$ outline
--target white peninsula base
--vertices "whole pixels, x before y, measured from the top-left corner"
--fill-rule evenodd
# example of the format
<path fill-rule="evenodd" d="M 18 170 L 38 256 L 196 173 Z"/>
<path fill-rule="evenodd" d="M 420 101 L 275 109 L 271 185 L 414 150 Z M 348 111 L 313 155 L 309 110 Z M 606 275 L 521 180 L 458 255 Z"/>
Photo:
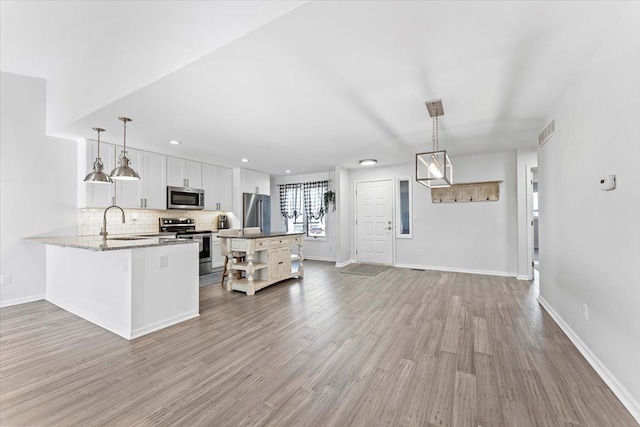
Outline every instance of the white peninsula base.
<path fill-rule="evenodd" d="M 50 245 L 46 245 L 46 299 L 56 305 L 91 322 L 127 339 L 132 339 L 194 317 L 199 316 L 198 255 L 198 244 L 187 244 L 100 251 Z"/>

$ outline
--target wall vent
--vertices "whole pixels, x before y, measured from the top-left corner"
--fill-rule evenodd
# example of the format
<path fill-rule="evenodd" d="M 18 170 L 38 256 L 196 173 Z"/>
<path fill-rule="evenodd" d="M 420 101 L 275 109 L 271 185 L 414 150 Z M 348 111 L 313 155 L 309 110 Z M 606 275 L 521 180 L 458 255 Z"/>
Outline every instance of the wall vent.
<path fill-rule="evenodd" d="M 543 130 L 540 134 L 538 140 L 538 146 L 541 147 L 555 132 L 555 119 L 553 119 Z"/>

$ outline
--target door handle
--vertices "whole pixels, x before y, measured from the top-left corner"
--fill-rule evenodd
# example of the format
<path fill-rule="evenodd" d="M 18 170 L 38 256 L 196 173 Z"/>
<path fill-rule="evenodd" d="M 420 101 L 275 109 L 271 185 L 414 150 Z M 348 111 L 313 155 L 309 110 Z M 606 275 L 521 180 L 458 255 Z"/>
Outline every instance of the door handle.
<path fill-rule="evenodd" d="M 391 230 L 391 227 L 388 227 L 385 229 L 390 230 Z"/>

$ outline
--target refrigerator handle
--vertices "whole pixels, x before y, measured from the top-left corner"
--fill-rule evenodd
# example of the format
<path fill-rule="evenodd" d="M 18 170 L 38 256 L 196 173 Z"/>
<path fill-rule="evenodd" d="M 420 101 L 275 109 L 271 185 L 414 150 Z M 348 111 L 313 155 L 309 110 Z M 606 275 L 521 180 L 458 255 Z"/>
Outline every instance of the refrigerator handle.
<path fill-rule="evenodd" d="M 258 203 L 258 227 L 259 225 L 261 232 L 263 229 L 263 211 L 262 200 L 259 200 Z"/>

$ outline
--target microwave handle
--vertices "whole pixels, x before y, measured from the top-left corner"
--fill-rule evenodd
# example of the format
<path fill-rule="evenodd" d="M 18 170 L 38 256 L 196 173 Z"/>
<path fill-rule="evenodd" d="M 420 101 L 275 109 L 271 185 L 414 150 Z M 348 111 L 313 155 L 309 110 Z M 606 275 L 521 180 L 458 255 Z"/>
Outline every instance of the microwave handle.
<path fill-rule="evenodd" d="M 204 194 L 199 194 L 199 206 L 205 207 L 204 206 Z"/>

